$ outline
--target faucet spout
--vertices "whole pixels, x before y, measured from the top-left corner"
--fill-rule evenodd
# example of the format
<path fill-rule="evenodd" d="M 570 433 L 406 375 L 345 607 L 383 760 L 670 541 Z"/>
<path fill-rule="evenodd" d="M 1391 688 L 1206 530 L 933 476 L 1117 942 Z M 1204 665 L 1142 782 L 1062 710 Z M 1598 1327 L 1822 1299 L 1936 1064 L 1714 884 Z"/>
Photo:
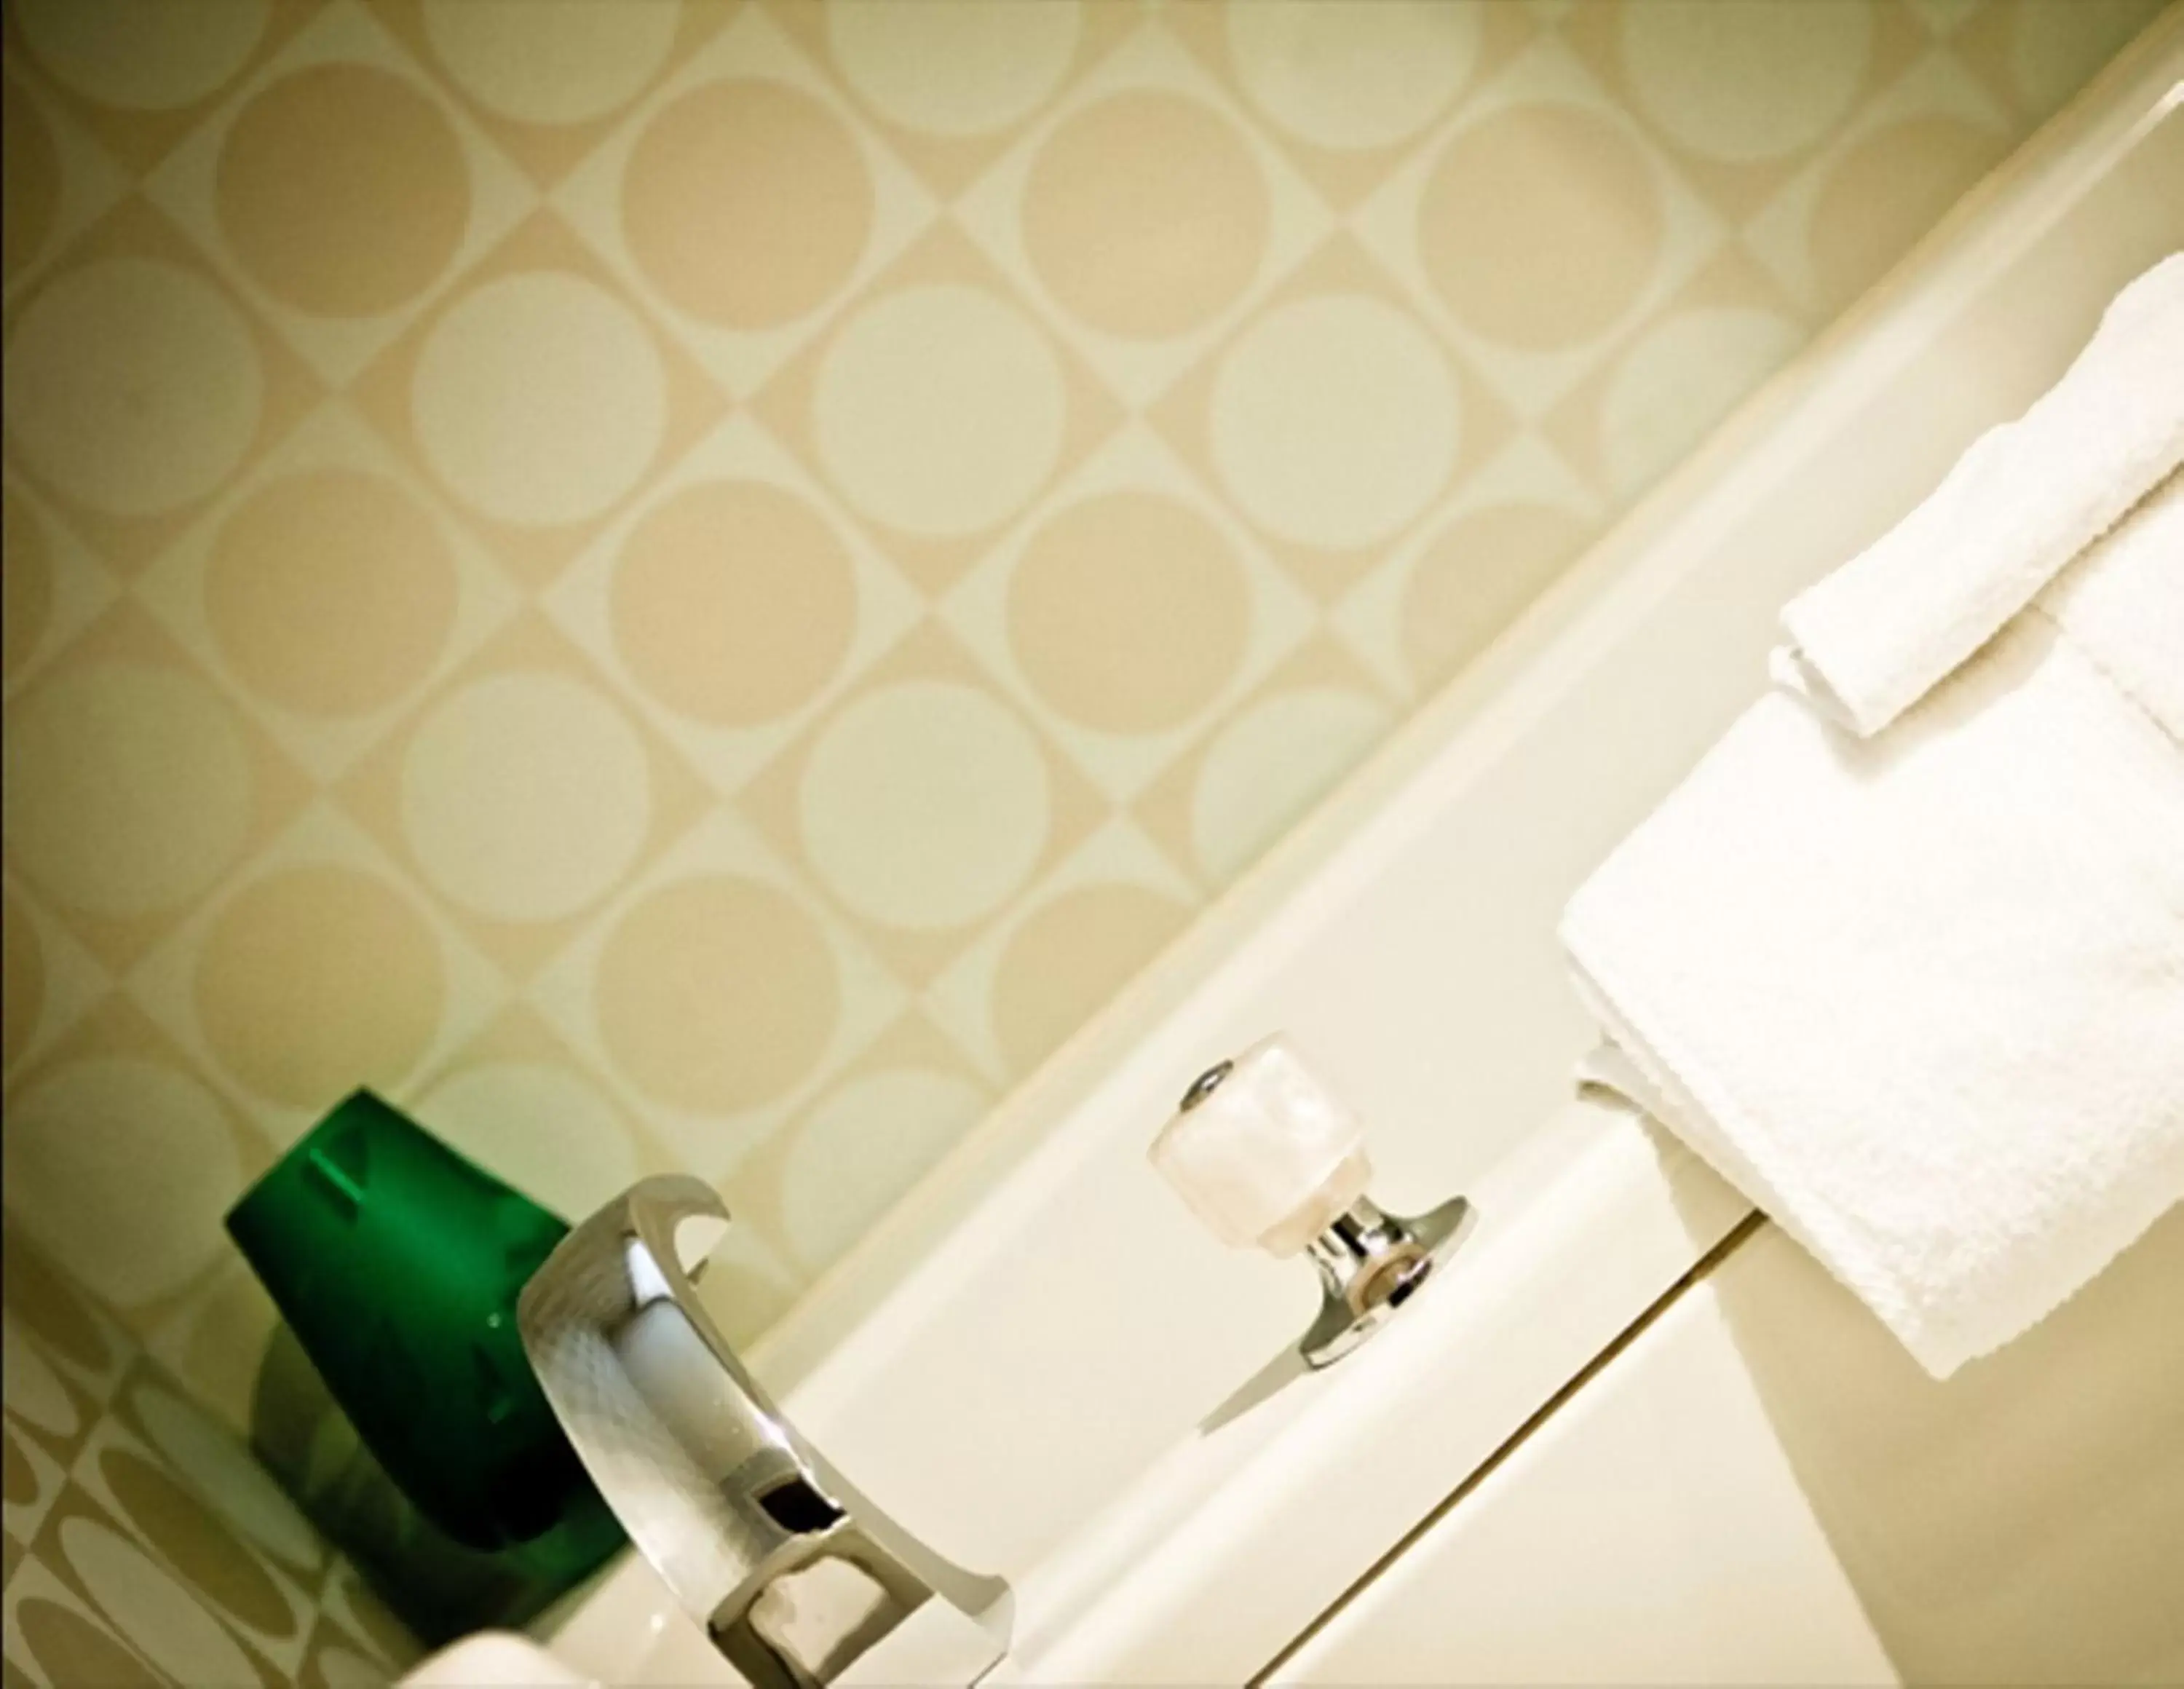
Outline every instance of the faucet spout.
<path fill-rule="evenodd" d="M 569 1233 L 524 1289 L 517 1312 L 526 1355 L 580 1458 L 634 1542 L 733 1666 L 758 1689 L 815 1689 L 831 1681 L 930 1601 L 948 1602 L 971 1623 L 952 1628 L 990 1642 L 990 1653 L 967 1664 L 968 1682 L 1005 1653 L 1011 1603 L 1006 1582 L 961 1569 L 911 1534 L 866 1498 L 798 1433 L 740 1362 L 696 1298 L 692 1279 L 729 1218 L 711 1188 L 686 1175 L 642 1180 Z"/>

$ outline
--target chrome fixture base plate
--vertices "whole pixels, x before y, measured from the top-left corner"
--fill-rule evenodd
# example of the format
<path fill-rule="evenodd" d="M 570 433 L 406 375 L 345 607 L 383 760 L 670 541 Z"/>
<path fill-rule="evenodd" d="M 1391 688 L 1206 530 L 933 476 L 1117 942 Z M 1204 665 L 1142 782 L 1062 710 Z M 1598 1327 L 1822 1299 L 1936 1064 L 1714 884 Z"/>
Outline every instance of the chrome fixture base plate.
<path fill-rule="evenodd" d="M 1386 1214 L 1362 1198 L 1309 1246 L 1323 1290 L 1322 1308 L 1298 1346 L 1309 1368 L 1326 1367 L 1361 1345 L 1419 1290 L 1458 1247 L 1476 1222 L 1476 1210 L 1468 1199 L 1458 1196 L 1413 1218 Z"/>

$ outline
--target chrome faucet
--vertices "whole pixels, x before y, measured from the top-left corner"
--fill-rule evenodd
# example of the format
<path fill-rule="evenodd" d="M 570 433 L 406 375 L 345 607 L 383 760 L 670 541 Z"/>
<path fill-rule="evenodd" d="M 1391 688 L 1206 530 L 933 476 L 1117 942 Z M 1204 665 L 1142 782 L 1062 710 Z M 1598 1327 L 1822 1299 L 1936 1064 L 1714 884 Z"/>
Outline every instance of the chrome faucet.
<path fill-rule="evenodd" d="M 757 1689 L 810 1689 L 831 1682 L 915 1614 L 928 1630 L 943 1620 L 970 1682 L 1005 1653 L 1012 1601 L 1005 1580 L 967 1572 L 922 1542 L 855 1491 L 794 1429 L 744 1368 L 698 1302 L 692 1285 L 729 1219 L 720 1197 L 699 1179 L 677 1175 L 645 1179 L 570 1232 L 520 1297 L 519 1324 L 528 1357 L 581 1460 L 640 1550 L 729 1661 Z"/>
<path fill-rule="evenodd" d="M 1371 1172 L 1362 1122 L 1320 1082 L 1290 1040 L 1279 1034 L 1203 1072 L 1192 1082 L 1149 1151 L 1150 1159 L 1195 1213 L 1226 1243 L 1261 1247 L 1279 1257 L 1308 1253 L 1319 1275 L 1323 1305 L 1297 1347 L 1309 1368 L 1322 1368 L 1351 1352 L 1383 1326 L 1435 1274 L 1467 1236 L 1477 1217 L 1468 1200 L 1457 1196 L 1413 1218 L 1386 1212 L 1365 1195 Z"/>

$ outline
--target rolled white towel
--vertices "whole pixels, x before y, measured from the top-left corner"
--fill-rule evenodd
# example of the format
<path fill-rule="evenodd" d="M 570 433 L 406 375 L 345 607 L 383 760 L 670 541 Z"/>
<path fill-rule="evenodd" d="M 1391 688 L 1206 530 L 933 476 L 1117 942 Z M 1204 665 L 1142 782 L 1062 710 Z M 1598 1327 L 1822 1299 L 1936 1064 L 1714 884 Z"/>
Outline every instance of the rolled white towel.
<path fill-rule="evenodd" d="M 1775 656 L 1774 677 L 1864 737 L 1878 732 L 1965 661 L 2184 460 L 2184 253 L 2167 258 L 2120 293 L 2066 376 L 2014 422 L 1992 430 L 1971 445 L 1934 493 L 1868 549 L 1792 600 L 1781 615 L 1791 644 Z"/>

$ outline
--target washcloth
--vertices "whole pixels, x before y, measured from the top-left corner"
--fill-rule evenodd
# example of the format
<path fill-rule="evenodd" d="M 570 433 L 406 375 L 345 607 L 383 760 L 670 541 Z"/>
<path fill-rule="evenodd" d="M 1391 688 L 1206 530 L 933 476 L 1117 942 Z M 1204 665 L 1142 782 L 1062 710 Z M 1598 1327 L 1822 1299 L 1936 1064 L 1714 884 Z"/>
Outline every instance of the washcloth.
<path fill-rule="evenodd" d="M 2119 293 L 2067 375 L 2014 422 L 1993 429 L 1973 443 L 1930 498 L 1870 548 L 1791 601 L 1780 617 L 1791 644 L 1775 655 L 1774 678 L 1864 736 L 1880 731 L 1989 639 L 2184 459 L 2184 253 L 2165 259 Z"/>
<path fill-rule="evenodd" d="M 2184 1195 L 2184 496 L 2173 479 L 1884 733 L 1863 740 L 1783 692 L 1763 697 L 1578 892 L 1562 928 L 1580 992 L 1635 1073 L 1623 1084 L 1862 1296 L 1936 1377 L 2013 1338 L 2064 1301 Z"/>

